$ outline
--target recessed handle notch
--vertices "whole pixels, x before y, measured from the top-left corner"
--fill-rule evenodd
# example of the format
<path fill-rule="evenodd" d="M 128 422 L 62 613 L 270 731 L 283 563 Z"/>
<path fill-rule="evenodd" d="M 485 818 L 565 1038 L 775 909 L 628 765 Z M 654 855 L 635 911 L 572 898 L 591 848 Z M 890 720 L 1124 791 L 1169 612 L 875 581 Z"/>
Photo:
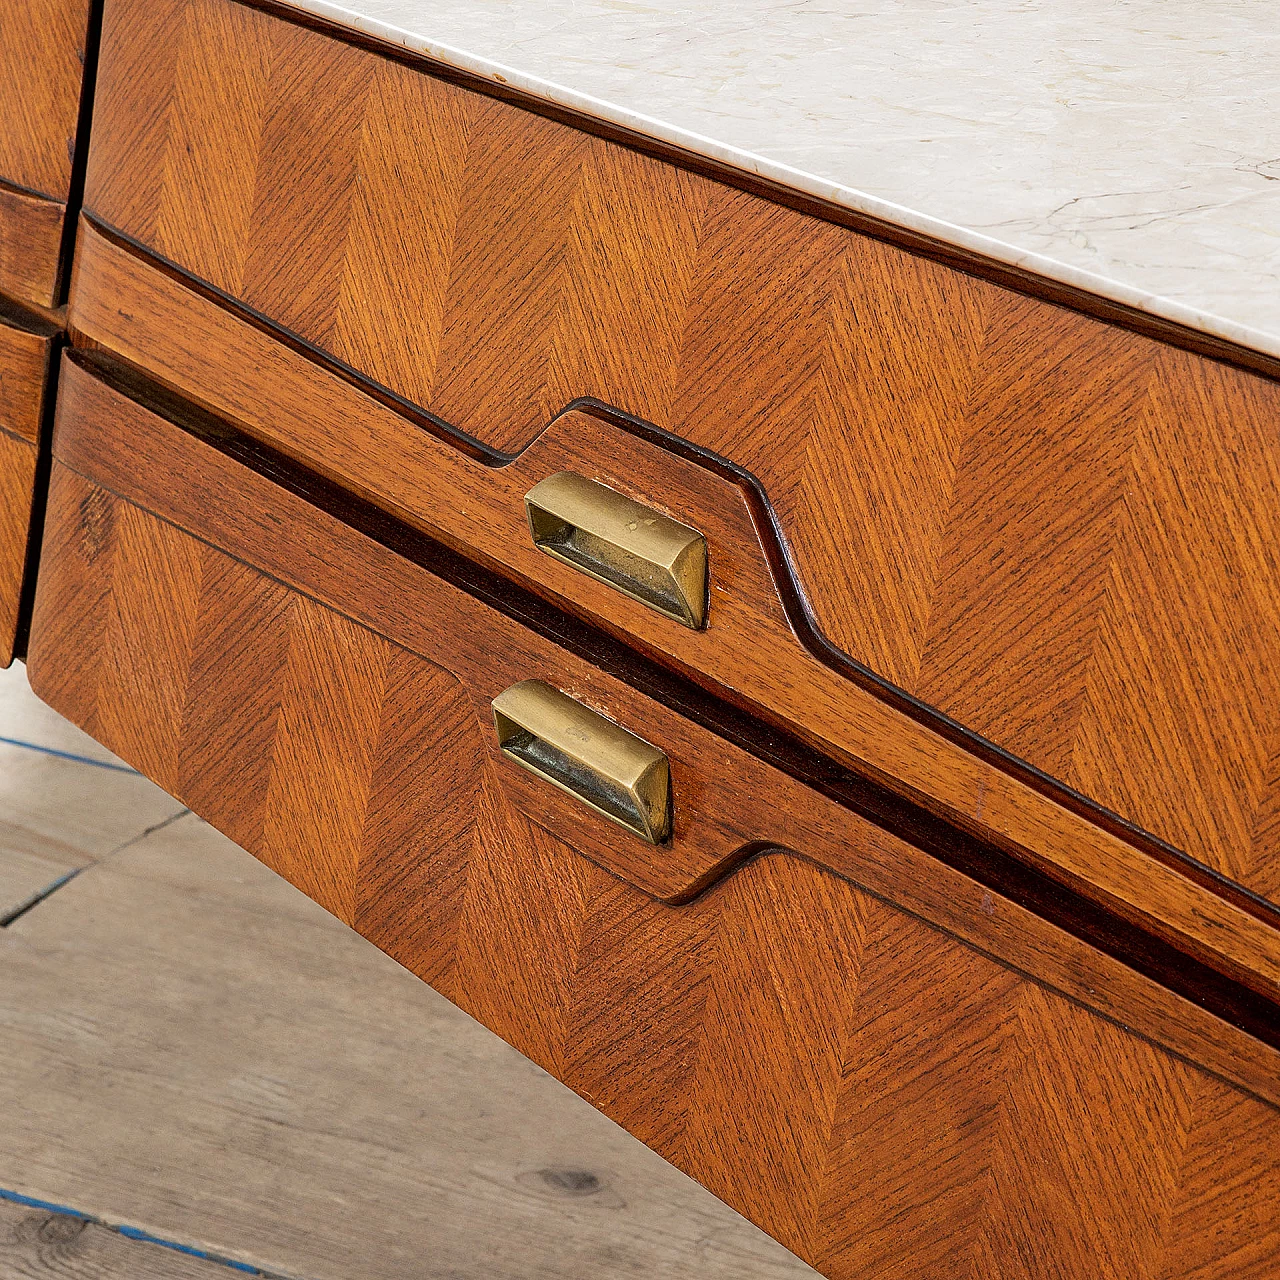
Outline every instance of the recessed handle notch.
<path fill-rule="evenodd" d="M 549 476 L 526 494 L 525 503 L 533 542 L 543 551 L 693 629 L 701 629 L 706 623 L 708 591 L 708 560 L 706 540 L 701 533 L 598 482 L 568 471 Z"/>
<path fill-rule="evenodd" d="M 495 698 L 492 704 L 499 747 L 505 756 L 651 844 L 661 844 L 671 836 L 672 806 L 669 760 L 662 751 L 541 680 L 527 680 L 515 684 Z"/>

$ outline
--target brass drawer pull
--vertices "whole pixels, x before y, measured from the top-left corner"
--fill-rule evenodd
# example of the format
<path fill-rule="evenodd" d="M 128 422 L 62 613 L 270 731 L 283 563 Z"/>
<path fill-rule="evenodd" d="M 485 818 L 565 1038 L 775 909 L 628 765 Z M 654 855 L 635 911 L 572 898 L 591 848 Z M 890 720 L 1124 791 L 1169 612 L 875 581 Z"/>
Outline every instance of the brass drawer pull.
<path fill-rule="evenodd" d="M 538 483 L 525 497 L 533 543 L 544 551 L 694 629 L 702 628 L 706 620 L 708 564 L 706 540 L 701 533 L 629 498 L 604 485 L 571 472 L 560 472 Z"/>
<path fill-rule="evenodd" d="M 542 681 L 528 679 L 505 690 L 492 703 L 499 745 L 503 754 L 653 845 L 668 839 L 673 821 L 669 763 L 665 753 Z"/>

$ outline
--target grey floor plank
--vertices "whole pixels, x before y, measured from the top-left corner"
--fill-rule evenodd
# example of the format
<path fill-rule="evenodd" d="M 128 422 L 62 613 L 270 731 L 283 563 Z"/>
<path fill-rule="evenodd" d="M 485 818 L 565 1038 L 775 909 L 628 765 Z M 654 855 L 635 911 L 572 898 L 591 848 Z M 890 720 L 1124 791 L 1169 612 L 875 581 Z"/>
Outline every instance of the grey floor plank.
<path fill-rule="evenodd" d="M 114 756 L 40 702 L 30 690 L 21 662 L 0 673 L 0 922 L 61 877 L 106 856 L 151 827 L 183 811 L 180 804 L 143 777 L 102 765 L 121 765 Z M 82 756 L 93 762 L 87 764 L 54 752 Z"/>
<path fill-rule="evenodd" d="M 64 877 L 90 863 L 93 859 L 83 851 L 56 839 L 33 832 L 0 816 L 0 923 L 7 921 L 11 915 Z"/>
<path fill-rule="evenodd" d="M 183 806 L 141 775 L 115 772 L 20 747 L 0 743 L 0 818 L 36 836 L 59 841 L 94 857 L 101 857 L 153 825 L 183 810 Z"/>
<path fill-rule="evenodd" d="M 143 777 L 82 764 L 21 747 L 0 743 L 0 894 L 0 916 L 4 916 L 24 898 L 64 872 L 103 858 L 143 832 L 183 811 L 182 805 Z"/>
<path fill-rule="evenodd" d="M 197 819 L 187 816 L 80 875 L 0 934 L 0 1116 L 0 1185 L 308 1280 L 481 1280 L 592 1280 L 632 1276 L 780 1280 L 816 1273 Z"/>
<path fill-rule="evenodd" d="M 101 1225 L 39 1209 L 0 1201 L 0 1280 L 231 1280 L 245 1273 L 150 1242 L 129 1239 Z"/>

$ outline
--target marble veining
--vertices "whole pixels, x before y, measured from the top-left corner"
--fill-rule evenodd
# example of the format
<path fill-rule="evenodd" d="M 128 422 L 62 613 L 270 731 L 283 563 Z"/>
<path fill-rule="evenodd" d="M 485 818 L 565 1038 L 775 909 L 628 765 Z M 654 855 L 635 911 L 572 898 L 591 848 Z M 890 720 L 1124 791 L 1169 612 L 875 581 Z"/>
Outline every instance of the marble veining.
<path fill-rule="evenodd" d="M 350 0 L 291 0 L 296 6 L 827 199 L 1280 357 L 1280 20 L 1267 0 L 724 0 Z"/>

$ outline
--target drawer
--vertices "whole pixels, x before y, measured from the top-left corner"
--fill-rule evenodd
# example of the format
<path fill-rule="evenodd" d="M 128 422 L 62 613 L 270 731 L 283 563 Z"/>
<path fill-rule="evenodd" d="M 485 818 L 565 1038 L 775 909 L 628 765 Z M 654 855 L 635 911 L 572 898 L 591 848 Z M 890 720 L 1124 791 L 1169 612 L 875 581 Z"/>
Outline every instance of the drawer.
<path fill-rule="evenodd" d="M 949 1276 L 970 1263 L 985 1276 L 1266 1276 L 1280 1263 L 1280 1062 L 1274 1024 L 1247 1033 L 863 817 L 830 777 L 805 780 L 671 707 L 644 683 L 665 669 L 586 660 L 575 620 L 493 577 L 100 354 L 77 352 L 64 359 L 29 671 L 38 694 L 621 1124 L 832 1277 Z M 649 741 L 669 757 L 675 827 L 667 843 L 650 845 L 502 755 L 491 702 L 530 678 L 543 681 Z"/>
<path fill-rule="evenodd" d="M 621 142 L 405 53 L 342 40 L 316 20 L 237 0 L 151 0 L 139 15 L 107 0 L 103 69 L 72 318 L 78 330 L 395 515 L 459 547 L 871 774 L 1128 913 L 1147 886 L 1174 874 L 1275 919 L 1280 880 L 1273 811 L 1280 801 L 1280 389 L 1272 377 L 1068 308 L 886 240 L 889 229 L 848 226 Z M 712 546 L 707 628 L 691 631 L 526 547 L 521 497 L 553 465 L 581 471 L 706 532 Z"/>
<path fill-rule="evenodd" d="M 0 301 L 0 666 L 7 667 L 13 659 L 18 638 L 29 547 L 29 531 L 36 502 L 36 479 L 39 443 L 52 355 L 57 341 L 56 330 L 36 316 L 24 314 Z"/>
<path fill-rule="evenodd" d="M 85 69 L 92 66 L 97 33 L 91 25 L 91 0 L 5 0 L 0 38 L 0 293 L 36 306 L 51 307 L 58 305 L 64 217 L 72 196 L 74 163 Z"/>
<path fill-rule="evenodd" d="M 60 275 L 60 256 L 66 206 L 8 189 L 0 182 L 0 292 L 21 302 L 51 309 L 57 304 Z"/>
<path fill-rule="evenodd" d="M 854 773 L 879 822 L 912 832 L 920 808 L 1053 885 L 1031 893 L 1021 880 L 1015 896 L 1034 911 L 1055 912 L 1059 886 L 1273 999 L 1280 995 L 1280 912 L 1179 853 L 1105 821 L 1000 758 L 987 758 L 964 739 L 944 735 L 804 647 L 791 625 L 776 533 L 748 477 L 666 433 L 592 402 L 571 407 L 515 459 L 481 458 L 462 441 L 432 431 L 229 309 L 132 254 L 117 238 L 86 222 L 78 251 L 71 323 L 79 334 L 223 415 L 247 436 L 264 441 L 345 490 L 503 577 L 496 594 L 520 583 L 610 633 L 643 661 L 653 655 L 677 673 L 676 709 L 705 689 L 801 741 L 824 758 L 810 769 Z M 529 505 L 555 477 L 576 474 L 580 483 L 704 535 L 710 563 L 710 603 L 705 628 L 688 627 L 537 547 Z"/>

